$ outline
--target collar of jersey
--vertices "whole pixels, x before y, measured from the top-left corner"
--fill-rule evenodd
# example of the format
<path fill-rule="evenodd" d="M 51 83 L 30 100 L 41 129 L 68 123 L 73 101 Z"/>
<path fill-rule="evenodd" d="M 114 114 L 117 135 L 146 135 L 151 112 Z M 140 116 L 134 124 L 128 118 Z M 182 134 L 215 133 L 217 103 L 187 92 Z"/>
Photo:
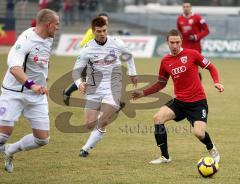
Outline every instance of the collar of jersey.
<path fill-rule="evenodd" d="M 180 51 L 177 55 L 173 55 L 170 51 L 169 55 L 174 56 L 176 56 L 180 54 L 183 50 L 182 46 L 180 49 Z"/>
<path fill-rule="evenodd" d="M 106 39 L 106 41 L 102 43 L 103 42 L 100 42 L 95 39 L 94 39 L 97 44 L 102 46 L 105 45 L 108 39 Z"/>
<path fill-rule="evenodd" d="M 44 42 L 50 38 L 48 38 L 44 39 L 37 34 L 34 29 L 33 27 L 32 29 L 32 33 L 33 33 L 35 38 L 34 39 L 39 41 Z M 30 27 L 30 29 L 31 29 L 31 28 Z"/>
<path fill-rule="evenodd" d="M 185 14 L 182 14 L 183 17 L 188 18 L 194 15 L 193 11 L 189 16 L 185 16 Z"/>

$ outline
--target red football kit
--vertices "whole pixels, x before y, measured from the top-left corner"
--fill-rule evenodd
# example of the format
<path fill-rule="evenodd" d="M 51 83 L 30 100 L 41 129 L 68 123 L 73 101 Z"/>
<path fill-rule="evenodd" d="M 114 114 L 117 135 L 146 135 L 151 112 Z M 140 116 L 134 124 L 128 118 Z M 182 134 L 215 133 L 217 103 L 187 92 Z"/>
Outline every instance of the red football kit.
<path fill-rule="evenodd" d="M 174 92 L 177 99 L 184 102 L 193 102 L 201 100 L 206 98 L 206 96 L 199 77 L 198 70 L 198 66 L 208 69 L 213 79 L 214 83 L 219 83 L 218 73 L 215 67 L 205 58 L 201 55 L 198 51 L 190 49 L 181 49 L 180 53 L 176 56 L 168 54 L 162 59 L 159 72 L 158 82 L 143 91 L 144 95 L 146 96 L 153 93 L 157 92 L 166 86 L 165 85 L 171 75 L 174 86 Z"/>
<path fill-rule="evenodd" d="M 177 27 L 179 31 L 180 31 L 183 37 L 183 41 L 182 46 L 184 48 L 193 49 L 199 51 L 201 54 L 201 45 L 200 43 L 201 39 L 202 39 L 209 34 L 209 30 L 208 26 L 205 21 L 200 15 L 196 14 L 193 14 L 188 17 L 184 16 L 185 15 L 180 15 L 177 20 Z"/>

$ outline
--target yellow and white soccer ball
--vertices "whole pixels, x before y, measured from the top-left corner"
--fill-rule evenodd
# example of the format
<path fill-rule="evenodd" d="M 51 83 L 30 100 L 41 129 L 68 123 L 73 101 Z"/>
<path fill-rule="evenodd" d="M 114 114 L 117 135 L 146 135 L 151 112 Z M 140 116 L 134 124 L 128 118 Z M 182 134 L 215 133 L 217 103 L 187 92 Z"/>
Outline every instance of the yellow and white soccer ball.
<path fill-rule="evenodd" d="M 200 174 L 204 177 L 210 177 L 214 175 L 219 169 L 219 164 L 216 162 L 215 162 L 213 158 L 209 157 L 204 157 L 200 159 L 197 165 L 198 170 Z"/>

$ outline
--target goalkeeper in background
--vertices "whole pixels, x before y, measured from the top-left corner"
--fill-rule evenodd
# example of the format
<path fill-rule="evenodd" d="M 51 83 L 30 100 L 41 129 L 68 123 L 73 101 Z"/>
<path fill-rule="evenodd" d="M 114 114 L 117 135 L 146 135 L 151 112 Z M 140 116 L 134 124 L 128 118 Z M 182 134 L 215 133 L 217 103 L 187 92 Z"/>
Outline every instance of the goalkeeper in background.
<path fill-rule="evenodd" d="M 71 94 L 75 91 L 79 89 L 78 88 L 75 84 L 76 83 L 72 83 L 70 86 L 63 91 L 63 95 L 64 103 L 67 105 L 69 105 L 69 102 Z M 94 35 L 91 27 L 89 27 L 85 34 L 85 35 L 80 45 L 82 49 L 83 48 L 84 48 L 87 43 L 91 40 L 95 38 L 95 36 Z M 100 13 L 99 12 L 98 17 L 102 17 L 106 22 L 108 25 L 108 15 L 105 13 Z M 85 78 L 86 78 L 86 68 L 85 68 L 82 74 L 82 77 Z"/>

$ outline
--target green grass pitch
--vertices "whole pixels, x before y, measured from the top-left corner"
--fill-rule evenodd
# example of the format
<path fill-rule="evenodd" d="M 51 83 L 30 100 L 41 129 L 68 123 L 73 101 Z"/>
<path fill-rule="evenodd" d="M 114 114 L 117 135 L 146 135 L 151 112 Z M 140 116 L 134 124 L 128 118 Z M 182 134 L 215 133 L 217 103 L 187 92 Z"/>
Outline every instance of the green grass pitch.
<path fill-rule="evenodd" d="M 85 183 L 112 184 L 124 184 L 137 183 L 144 184 L 148 183 L 175 184 L 199 184 L 203 183 L 230 184 L 235 184 L 240 183 L 240 174 L 239 170 L 240 162 L 240 115 L 240 96 L 239 79 L 240 61 L 227 59 L 213 59 L 212 61 L 220 72 L 221 81 L 225 87 L 225 92 L 220 95 L 213 86 L 212 80 L 208 71 L 202 71 L 203 77 L 203 84 L 208 97 L 209 113 L 207 130 L 216 144 L 221 155 L 220 170 L 213 178 L 209 179 L 202 178 L 198 173 L 196 165 L 198 160 L 204 156 L 208 156 L 208 153 L 203 145 L 192 135 L 190 126 L 187 121 L 176 123 L 172 121 L 167 124 L 168 131 L 169 151 L 173 161 L 169 164 L 159 165 L 148 165 L 149 161 L 158 157 L 160 152 L 156 146 L 153 134 L 153 115 L 157 112 L 159 107 L 136 110 L 136 117 L 127 117 L 124 112 L 120 112 L 118 118 L 108 127 L 107 132 L 101 143 L 93 150 L 88 158 L 79 158 L 79 150 L 86 140 L 89 134 L 77 133 L 65 133 L 56 128 L 55 124 L 55 120 L 58 115 L 63 112 L 69 111 L 73 113 L 71 121 L 73 125 L 77 126 L 82 124 L 83 120 L 83 108 L 69 107 L 57 104 L 49 98 L 50 115 L 51 125 L 51 139 L 50 144 L 45 147 L 33 151 L 17 153 L 14 161 L 15 171 L 10 174 L 5 172 L 3 168 L 3 161 L 1 158 L 0 181 L 1 184 L 19 183 L 30 184 L 34 183 L 41 184 Z M 72 69 L 75 57 L 58 57 L 52 56 L 51 61 L 49 75 L 49 89 L 56 80 Z M 142 75 L 157 75 L 159 66 L 159 58 L 154 58 L 150 59 L 136 59 L 136 65 L 138 73 Z M 31 131 L 28 124 L 24 118 L 20 118 L 16 125 L 12 136 L 9 141 L 10 143 L 16 141 Z M 6 70 L 6 55 L 0 55 L 0 76 L 1 82 Z M 170 95 L 173 94 L 172 82 L 169 81 L 168 85 L 164 92 Z M 154 98 L 146 98 L 132 103 L 140 103 L 142 104 L 154 101 Z M 76 92 L 73 97 L 81 96 Z M 139 86 L 143 86 L 146 84 L 140 83 Z M 130 90 L 131 86 L 126 87 Z"/>

